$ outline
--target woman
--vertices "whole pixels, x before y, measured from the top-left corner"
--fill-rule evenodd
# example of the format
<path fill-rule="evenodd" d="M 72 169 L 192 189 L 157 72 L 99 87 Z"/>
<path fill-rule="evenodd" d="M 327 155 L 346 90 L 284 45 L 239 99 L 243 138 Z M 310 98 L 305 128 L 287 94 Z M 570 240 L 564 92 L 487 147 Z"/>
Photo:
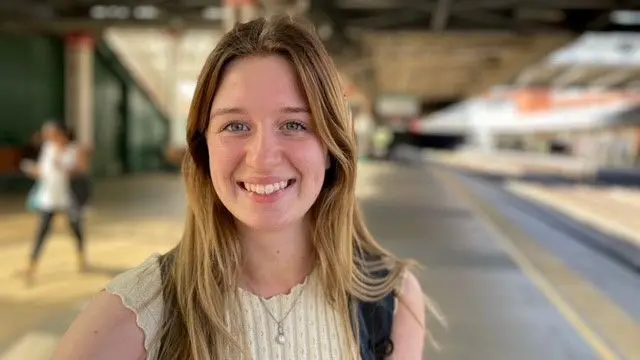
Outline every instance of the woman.
<path fill-rule="evenodd" d="M 74 161 L 66 164 L 69 170 L 70 186 L 73 200 L 70 213 L 73 216 L 81 219 L 84 214 L 84 211 L 90 199 L 92 191 L 90 172 L 90 158 L 89 151 L 77 141 L 74 133 L 71 130 L 68 134 L 69 146 L 70 151 L 75 155 L 70 160 Z"/>
<path fill-rule="evenodd" d="M 89 304 L 64 337 L 53 359 L 301 359 L 380 359 L 392 350 L 393 359 L 421 359 L 425 331 L 423 294 L 415 277 L 407 269 L 408 263 L 397 259 L 378 245 L 366 229 L 354 197 L 357 161 L 354 131 L 337 71 L 318 38 L 309 30 L 287 19 L 268 21 L 261 19 L 237 26 L 222 38 L 205 64 L 198 81 L 188 121 L 188 150 L 183 165 L 189 205 L 184 235 L 178 246 L 163 257 L 153 256 L 138 267 L 118 276 Z"/>
<path fill-rule="evenodd" d="M 67 128 L 62 123 L 54 122 L 48 122 L 43 125 L 42 136 L 44 141 L 38 161 L 35 166 L 25 166 L 23 170 L 37 181 L 37 189 L 34 195 L 37 199 L 37 209 L 40 214 L 40 220 L 28 266 L 23 272 L 28 282 L 33 279 L 46 238 L 50 231 L 52 220 L 57 212 L 66 212 L 69 218 L 69 224 L 77 242 L 78 256 L 80 269 L 84 270 L 86 265 L 82 224 L 81 219 L 74 210 L 74 198 L 70 188 L 70 177 L 76 163 L 76 148 L 70 145 Z"/>

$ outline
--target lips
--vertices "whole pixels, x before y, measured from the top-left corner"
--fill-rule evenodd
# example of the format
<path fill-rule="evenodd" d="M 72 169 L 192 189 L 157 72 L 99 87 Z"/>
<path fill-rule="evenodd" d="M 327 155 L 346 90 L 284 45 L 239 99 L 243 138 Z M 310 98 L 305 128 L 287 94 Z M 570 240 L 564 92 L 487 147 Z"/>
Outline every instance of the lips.
<path fill-rule="evenodd" d="M 288 188 L 297 181 L 294 179 L 288 179 L 265 184 L 263 183 L 259 184 L 248 182 L 238 182 L 238 185 L 244 190 L 248 192 L 263 196 L 271 195 L 284 190 Z"/>

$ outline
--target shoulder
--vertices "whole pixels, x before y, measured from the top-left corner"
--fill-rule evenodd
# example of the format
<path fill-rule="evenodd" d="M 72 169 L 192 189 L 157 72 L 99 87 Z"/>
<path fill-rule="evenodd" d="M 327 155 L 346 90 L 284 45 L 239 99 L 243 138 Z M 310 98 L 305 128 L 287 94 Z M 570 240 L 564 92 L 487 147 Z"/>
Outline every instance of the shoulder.
<path fill-rule="evenodd" d="M 78 144 L 74 143 L 69 143 L 65 149 L 65 155 L 70 156 L 76 156 L 80 154 L 81 154 L 82 150 L 80 146 Z"/>
<path fill-rule="evenodd" d="M 402 305 L 409 308 L 413 310 L 418 310 L 418 307 L 424 313 L 425 302 L 424 301 L 424 294 L 420 283 L 416 276 L 410 271 L 406 270 L 403 276 L 400 288 L 400 290 L 397 295 Z"/>
<path fill-rule="evenodd" d="M 420 283 L 416 276 L 409 270 L 405 270 L 401 278 L 402 279 L 394 295 L 396 303 L 394 307 L 394 323 L 400 322 L 400 327 L 405 322 L 415 322 L 421 326 L 424 322 L 424 317 L 426 313 L 425 308 L 426 308 L 425 297 Z"/>
<path fill-rule="evenodd" d="M 79 360 L 92 359 L 96 360 L 107 359 L 139 360 L 147 358 L 144 344 L 144 332 L 137 326 L 135 314 L 123 305 L 119 297 L 102 291 L 89 304 L 72 324 L 61 340 L 53 357 L 54 360 Z"/>
<path fill-rule="evenodd" d="M 403 277 L 402 283 L 397 296 L 397 307 L 394 317 L 392 333 L 392 339 L 394 346 L 393 359 L 421 359 L 426 331 L 425 318 L 425 304 L 423 291 L 419 281 L 414 274 L 407 270 Z"/>
<path fill-rule="evenodd" d="M 41 150 L 43 152 L 47 152 L 51 151 L 55 149 L 55 147 L 53 143 L 49 141 L 44 141 L 46 142 L 42 143 Z"/>
<path fill-rule="evenodd" d="M 75 142 L 70 144 L 70 150 L 71 148 L 73 152 L 79 155 L 83 155 L 86 156 L 90 151 L 89 147 L 83 144 L 78 142 Z"/>
<path fill-rule="evenodd" d="M 41 145 L 40 150 L 39 157 L 42 158 L 46 156 L 50 156 L 54 151 L 55 150 L 53 144 L 49 143 L 51 142 L 46 142 Z"/>
<path fill-rule="evenodd" d="M 139 266 L 117 276 L 106 286 L 104 291 L 100 292 L 78 316 L 62 339 L 53 359 L 77 360 L 92 359 L 145 359 L 151 343 L 159 326 L 162 312 L 161 281 L 157 264 L 157 258 L 155 254 Z"/>
<path fill-rule="evenodd" d="M 144 331 L 145 337 L 145 347 L 149 348 L 152 340 L 154 339 L 157 331 L 161 324 L 163 311 L 162 284 L 162 278 L 159 263 L 160 255 L 154 254 L 137 267 L 116 276 L 111 282 L 106 285 L 105 289 L 107 293 L 119 297 L 124 306 L 136 315 L 136 321 L 138 326 Z"/>
<path fill-rule="evenodd" d="M 107 292 L 123 296 L 134 296 L 139 298 L 157 291 L 161 286 L 161 281 L 159 265 L 160 254 L 153 254 L 142 263 L 135 267 L 116 276 L 107 284 L 105 288 Z"/>

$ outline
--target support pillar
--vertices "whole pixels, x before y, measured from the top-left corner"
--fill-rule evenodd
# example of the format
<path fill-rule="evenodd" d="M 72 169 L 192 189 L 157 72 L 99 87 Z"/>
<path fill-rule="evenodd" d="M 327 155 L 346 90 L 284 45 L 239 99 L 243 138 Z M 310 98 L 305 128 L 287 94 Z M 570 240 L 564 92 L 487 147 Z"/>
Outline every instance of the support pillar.
<path fill-rule="evenodd" d="M 77 141 L 88 148 L 92 148 L 94 141 L 94 123 L 93 118 L 94 106 L 94 59 L 95 39 L 89 34 L 80 33 L 68 35 L 65 39 L 65 110 L 66 124 L 75 130 Z"/>
<path fill-rule="evenodd" d="M 182 45 L 184 34 L 178 30 L 167 33 L 167 37 L 169 45 L 167 48 L 167 58 L 166 67 L 164 71 L 165 75 L 165 81 L 164 88 L 165 92 L 164 97 L 167 101 L 169 114 L 171 123 L 170 130 L 170 146 L 185 146 L 185 141 L 184 136 L 186 125 L 186 119 L 181 108 L 179 86 L 182 79 L 178 69 L 182 59 Z"/>

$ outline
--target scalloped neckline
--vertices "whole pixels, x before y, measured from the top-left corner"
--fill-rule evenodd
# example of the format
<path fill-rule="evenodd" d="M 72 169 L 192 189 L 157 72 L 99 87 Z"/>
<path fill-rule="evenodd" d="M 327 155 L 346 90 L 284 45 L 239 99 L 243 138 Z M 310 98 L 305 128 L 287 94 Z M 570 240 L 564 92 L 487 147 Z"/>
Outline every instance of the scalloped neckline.
<path fill-rule="evenodd" d="M 242 287 L 238 288 L 241 295 L 244 297 L 252 298 L 257 300 L 261 300 L 267 303 L 283 301 L 298 295 L 298 293 L 302 291 L 309 286 L 313 277 L 314 277 L 315 269 L 306 276 L 302 282 L 297 284 L 288 291 L 289 292 L 274 295 L 268 298 L 263 297 L 252 292 Z"/>

